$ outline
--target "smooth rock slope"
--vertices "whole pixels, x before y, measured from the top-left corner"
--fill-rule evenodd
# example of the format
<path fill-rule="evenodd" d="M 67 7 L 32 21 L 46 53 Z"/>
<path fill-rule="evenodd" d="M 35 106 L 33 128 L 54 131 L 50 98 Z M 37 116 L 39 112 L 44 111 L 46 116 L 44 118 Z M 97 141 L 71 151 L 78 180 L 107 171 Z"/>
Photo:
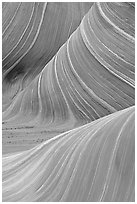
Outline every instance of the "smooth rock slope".
<path fill-rule="evenodd" d="M 10 202 L 20 201 L 41 202 L 53 201 L 76 202 L 89 202 L 104 201 L 109 202 L 120 201 L 134 201 L 135 197 L 135 157 L 135 124 L 134 122 L 135 110 L 134 106 L 102 118 L 83 126 L 55 137 L 41 144 L 30 150 L 3 157 L 3 201 Z"/>
<path fill-rule="evenodd" d="M 62 132 L 74 128 L 92 121 L 109 114 L 129 107 L 135 105 L 135 82 L 134 78 L 135 72 L 135 56 L 134 19 L 134 15 L 130 15 L 134 12 L 134 7 L 127 3 L 95 3 L 84 17 L 80 25 L 76 30 L 62 46 L 56 54 L 35 78 L 26 88 L 19 92 L 17 96 L 9 103 L 4 103 L 3 122 L 6 123 L 6 128 L 14 127 L 18 128 L 25 127 L 33 127 L 35 132 L 42 128 L 43 128 L 47 131 Z M 28 138 L 28 134 L 24 133 L 24 138 Z M 5 133 L 5 127 L 3 124 L 4 131 Z M 23 139 L 21 144 L 24 144 Z M 18 133 L 16 139 L 18 138 Z"/>
<path fill-rule="evenodd" d="M 3 152 L 2 163 L 2 196 L 3 202 L 55 202 L 95 202 L 135 202 L 135 196 L 135 2 L 129 2 L 84 2 L 3 2 L 2 7 L 2 74 L 3 78 L 2 85 L 3 96 L 2 131 Z"/>

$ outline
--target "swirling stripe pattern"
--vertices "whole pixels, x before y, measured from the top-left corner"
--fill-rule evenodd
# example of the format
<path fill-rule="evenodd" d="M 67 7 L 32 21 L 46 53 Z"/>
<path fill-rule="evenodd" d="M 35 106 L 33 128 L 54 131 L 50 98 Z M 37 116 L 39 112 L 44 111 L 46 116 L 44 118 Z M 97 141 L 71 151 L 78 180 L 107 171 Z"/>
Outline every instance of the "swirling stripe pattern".
<path fill-rule="evenodd" d="M 59 2 L 55 3 L 50 2 L 46 3 L 35 3 L 31 2 L 26 4 L 25 2 L 20 3 L 16 3 L 6 4 L 3 10 L 3 34 L 2 38 L 3 46 L 2 54 L 3 56 L 2 60 L 3 74 L 3 94 L 5 94 L 4 103 L 10 103 L 11 99 L 16 95 L 16 91 L 18 92 L 23 89 L 40 73 L 43 68 L 52 58 L 56 53 L 61 46 L 66 41 L 73 31 L 77 28 L 86 12 L 89 10 L 93 3 L 83 3 L 85 2 L 77 3 L 63 3 Z M 10 98 L 7 96 L 11 94 Z"/>
<path fill-rule="evenodd" d="M 4 202 L 47 202 L 51 201 L 78 202 L 92 202 L 103 201 L 108 202 L 135 201 L 135 195 L 135 6 L 134 2 L 98 2 L 94 3 L 70 2 L 51 3 L 37 2 L 18 2 L 10 3 L 4 2 L 3 7 L 2 37 L 3 43 L 2 57 L 3 69 L 3 138 L 2 179 L 2 194 Z"/>
<path fill-rule="evenodd" d="M 115 26 L 106 20 L 108 10 L 102 11 L 106 4 L 98 3 L 93 5 L 89 12 L 83 19 L 80 25 L 63 46 L 59 50 L 52 60 L 48 63 L 27 88 L 20 92 L 11 105 L 6 110 L 3 115 L 4 120 L 27 122 L 33 120 L 41 124 L 46 122 L 47 126 L 56 124 L 56 126 L 66 122 L 72 121 L 72 127 L 86 123 L 114 112 L 128 107 L 134 105 L 134 44 L 129 37 L 126 38 L 126 33 L 123 37 L 123 30 L 119 28 L 116 30 L 118 25 Z M 101 15 L 100 13 L 106 11 L 106 13 Z"/>
<path fill-rule="evenodd" d="M 45 201 L 57 201 L 72 202 L 82 201 L 86 202 L 105 201 L 134 201 L 134 193 L 133 189 L 135 176 L 134 158 L 135 144 L 134 130 L 135 126 L 134 122 L 135 108 L 134 106 L 112 114 L 85 125 L 59 135 L 37 146 L 30 150 L 3 157 L 3 201 L 9 201 L 13 202 L 18 201 L 34 201 L 38 202 Z"/>

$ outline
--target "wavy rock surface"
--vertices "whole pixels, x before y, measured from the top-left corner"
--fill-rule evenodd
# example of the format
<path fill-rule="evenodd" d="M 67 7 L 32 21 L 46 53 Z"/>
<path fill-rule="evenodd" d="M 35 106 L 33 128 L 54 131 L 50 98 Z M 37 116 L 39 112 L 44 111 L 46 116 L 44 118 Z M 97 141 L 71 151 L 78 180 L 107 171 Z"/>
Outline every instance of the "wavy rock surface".
<path fill-rule="evenodd" d="M 132 7 L 126 4 L 122 4 L 122 6 L 116 3 L 95 3 L 85 17 L 83 19 L 80 25 L 52 59 L 26 88 L 18 94 L 9 107 L 4 110 L 3 115 L 3 121 L 8 123 L 10 128 L 14 124 L 20 128 L 23 127 L 34 127 L 36 132 L 38 127 L 43 127 L 48 131 L 65 131 L 92 121 L 109 114 L 123 109 L 133 105 L 135 100 L 134 77 L 135 68 L 134 65 L 135 52 L 134 47 L 134 24 L 132 18 L 126 14 L 126 20 L 125 17 L 125 10 L 127 7 L 133 9 Z M 117 13 L 119 8 L 121 12 Z M 28 137 L 27 133 L 25 136 Z"/>
<path fill-rule="evenodd" d="M 73 201 L 91 201 L 135 201 L 135 196 L 135 151 L 135 126 L 134 114 L 135 94 L 135 3 L 118 3 L 114 2 L 102 3 L 60 3 L 3 3 L 3 100 L 3 153 L 7 153 L 3 157 L 3 201 Z"/>
<path fill-rule="evenodd" d="M 13 3 L 7 3 L 3 5 L 3 23 L 2 27 L 3 31 L 2 36 L 3 48 L 2 52 L 3 62 L 2 60 L 3 68 L 3 102 L 7 104 L 11 102 L 11 100 L 18 92 L 26 87 L 37 75 L 43 68 L 52 58 L 56 53 L 63 43 L 65 43 L 68 38 L 71 34 L 78 26 L 80 24 L 81 20 L 85 14 L 89 10 L 93 3 L 85 3 L 81 2 L 71 3 L 60 2 L 51 3 L 53 2 L 45 3 L 38 3 L 33 2 L 29 3 L 21 2 L 22 3 L 15 2 Z"/>
<path fill-rule="evenodd" d="M 56 201 L 72 202 L 83 201 L 87 202 L 104 201 L 134 201 L 135 191 L 134 187 L 135 175 L 134 157 L 135 151 L 135 137 L 134 133 L 135 123 L 134 124 L 135 107 L 129 108 L 102 118 L 86 125 L 57 136 L 41 144 L 30 150 L 21 153 L 3 157 L 3 201 L 9 201 L 13 202 L 18 201 L 38 201 L 36 202 L 45 201 Z"/>

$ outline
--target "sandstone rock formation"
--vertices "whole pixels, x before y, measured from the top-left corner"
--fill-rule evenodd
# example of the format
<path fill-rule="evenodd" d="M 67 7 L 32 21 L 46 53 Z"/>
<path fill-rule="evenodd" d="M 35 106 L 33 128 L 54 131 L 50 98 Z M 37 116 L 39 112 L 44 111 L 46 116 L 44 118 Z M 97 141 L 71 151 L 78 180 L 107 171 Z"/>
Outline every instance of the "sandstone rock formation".
<path fill-rule="evenodd" d="M 134 201 L 135 197 L 135 143 L 135 122 L 134 118 L 135 108 L 135 3 L 126 3 L 115 2 L 77 3 L 50 3 L 3 3 L 3 34 L 2 38 L 3 72 L 3 184 L 3 201 L 67 201 L 75 202 L 112 201 Z"/>

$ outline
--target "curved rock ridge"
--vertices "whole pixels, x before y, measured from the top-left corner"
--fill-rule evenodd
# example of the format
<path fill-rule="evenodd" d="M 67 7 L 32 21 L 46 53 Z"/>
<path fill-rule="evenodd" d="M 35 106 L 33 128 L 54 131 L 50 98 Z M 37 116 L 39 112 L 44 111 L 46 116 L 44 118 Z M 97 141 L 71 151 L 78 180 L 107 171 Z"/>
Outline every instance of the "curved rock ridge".
<path fill-rule="evenodd" d="M 54 2 L 3 2 L 2 7 L 2 41 L 3 95 L 3 129 L 2 134 L 3 138 L 2 177 L 2 196 L 3 202 L 78 202 L 135 202 L 135 196 L 135 82 L 135 2 L 95 2 Z"/>
<path fill-rule="evenodd" d="M 30 150 L 19 153 L 3 156 L 3 188 L 3 201 L 18 202 L 18 201 L 43 202 L 53 201 L 76 202 L 89 202 L 104 201 L 108 202 L 115 201 L 135 201 L 135 195 L 134 183 L 135 179 L 135 131 L 135 124 L 134 120 L 135 112 L 135 107 L 133 106 L 97 120 L 83 126 L 59 135 L 35 147 Z"/>
<path fill-rule="evenodd" d="M 11 3 L 4 3 L 2 13 L 3 20 L 2 25 L 2 42 L 3 46 L 2 53 L 3 83 L 3 103 L 10 103 L 11 99 L 21 90 L 25 88 L 37 75 L 43 68 L 52 58 L 56 53 L 63 43 L 65 43 L 68 38 L 79 25 L 83 17 L 92 6 L 93 2 L 89 3 L 79 2 L 74 3 L 72 2 L 50 2 L 46 3 L 42 2 L 19 2 L 13 2 Z"/>
<path fill-rule="evenodd" d="M 125 18 L 125 9 L 130 9 L 131 5 L 123 3 L 122 6 L 117 3 L 95 3 L 90 10 L 84 17 L 80 25 L 76 30 L 63 45 L 52 59 L 43 69 L 26 89 L 20 92 L 8 108 L 7 105 L 3 114 L 3 121 L 6 122 L 26 125 L 43 126 L 48 129 L 58 129 L 73 128 L 92 121 L 109 114 L 126 108 L 134 105 L 135 99 L 134 77 L 135 67 L 134 61 L 135 57 L 134 43 L 134 32 L 130 33 L 129 23 L 132 19 L 128 22 Z M 121 20 L 123 25 L 121 28 Z"/>

